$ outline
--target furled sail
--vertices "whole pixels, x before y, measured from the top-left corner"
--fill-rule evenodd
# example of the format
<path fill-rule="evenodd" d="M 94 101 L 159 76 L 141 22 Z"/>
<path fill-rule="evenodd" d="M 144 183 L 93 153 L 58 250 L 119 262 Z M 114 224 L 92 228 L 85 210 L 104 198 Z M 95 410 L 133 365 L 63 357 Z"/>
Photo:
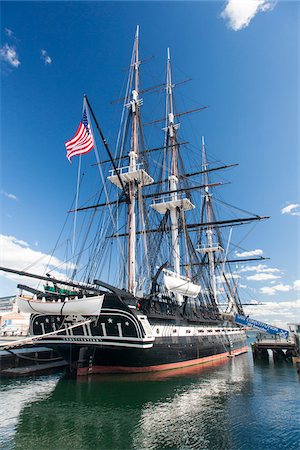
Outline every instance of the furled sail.
<path fill-rule="evenodd" d="M 164 274 L 164 282 L 165 286 L 169 291 L 186 296 L 194 298 L 200 293 L 201 287 L 191 282 L 190 278 L 180 276 L 173 272 L 168 270 Z"/>

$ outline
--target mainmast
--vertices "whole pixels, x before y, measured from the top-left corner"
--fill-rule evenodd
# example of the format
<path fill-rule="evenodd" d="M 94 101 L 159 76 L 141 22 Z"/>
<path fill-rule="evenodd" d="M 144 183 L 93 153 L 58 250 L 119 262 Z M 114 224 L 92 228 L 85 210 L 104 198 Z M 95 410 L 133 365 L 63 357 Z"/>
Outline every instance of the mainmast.
<path fill-rule="evenodd" d="M 172 271 L 164 269 L 164 280 L 166 288 L 174 293 L 180 304 L 183 300 L 183 295 L 196 297 L 200 290 L 200 286 L 194 285 L 189 278 L 180 276 L 180 253 L 179 230 L 179 222 L 180 216 L 185 211 L 192 210 L 194 206 L 181 190 L 178 186 L 178 153 L 179 145 L 177 135 L 177 131 L 180 125 L 179 123 L 175 123 L 174 107 L 173 100 L 173 88 L 171 72 L 170 50 L 168 48 L 167 53 L 167 69 L 166 92 L 166 107 L 167 125 L 165 129 L 166 134 L 165 145 L 165 149 L 171 149 L 171 156 L 169 166 L 168 186 L 169 194 L 155 199 L 151 207 L 159 213 L 164 215 L 169 210 L 171 226 L 170 228 L 172 245 L 171 252 L 171 260 L 173 267 Z"/>
<path fill-rule="evenodd" d="M 153 183 L 153 179 L 141 168 L 142 163 L 137 163 L 139 152 L 139 137 L 140 107 L 143 101 L 139 97 L 139 67 L 140 63 L 139 58 L 139 26 L 137 26 L 134 44 L 132 61 L 130 70 L 133 71 L 133 88 L 130 102 L 126 105 L 129 109 L 129 113 L 132 121 L 132 131 L 129 155 L 129 166 L 125 167 L 121 167 L 117 169 L 118 175 L 115 170 L 112 170 L 112 175 L 107 178 L 121 189 L 120 178 L 125 186 L 126 184 L 128 207 L 128 291 L 134 295 L 136 290 L 136 216 L 135 207 L 138 189 L 146 185 Z"/>

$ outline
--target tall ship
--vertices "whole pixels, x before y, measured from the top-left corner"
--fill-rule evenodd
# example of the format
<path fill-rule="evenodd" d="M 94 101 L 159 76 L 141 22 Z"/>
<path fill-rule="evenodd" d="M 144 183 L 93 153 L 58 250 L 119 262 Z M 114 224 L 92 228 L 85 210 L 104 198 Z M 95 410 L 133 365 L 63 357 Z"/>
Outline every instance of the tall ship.
<path fill-rule="evenodd" d="M 198 136 L 199 144 L 193 152 L 195 163 L 179 134 L 181 113 L 175 109 L 174 84 L 172 77 L 170 50 L 167 54 L 166 82 L 154 88 L 165 93 L 165 111 L 161 113 L 163 119 L 156 121 L 164 132 L 161 145 L 154 148 L 146 144 L 142 111 L 147 106 L 143 104 L 142 94 L 150 90 L 140 88 L 139 31 L 137 27 L 123 104 L 120 128 L 114 152 L 109 147 L 88 98 L 84 97 L 83 118 L 74 138 L 66 143 L 68 159 L 74 156 L 79 160 L 77 189 L 81 183 L 80 163 L 87 152 L 95 150 L 96 159 L 95 170 L 99 171 L 101 183 L 95 201 L 79 205 L 78 189 L 74 206 L 70 213 L 74 219 L 74 235 L 83 237 L 81 246 L 73 242 L 73 264 L 68 265 L 72 272 L 64 279 L 48 273 L 43 276 L 5 268 L 1 269 L 36 279 L 43 286 L 38 289 L 19 283 L 20 292 L 17 299 L 20 310 L 30 314 L 30 334 L 35 343 L 54 348 L 69 362 L 70 368 L 75 374 L 145 372 L 179 368 L 208 362 L 246 352 L 245 332 L 234 322 L 235 314 L 243 314 L 243 306 L 240 299 L 238 282 L 231 265 L 244 260 L 231 257 L 233 228 L 266 218 L 236 209 L 234 214 L 220 219 L 216 191 L 224 183 L 211 180 L 214 174 L 233 166 L 213 163 L 208 159 L 204 137 Z M 78 232 L 78 223 L 83 214 L 89 214 L 85 232 Z M 101 158 L 98 151 L 93 126 L 100 135 Z"/>

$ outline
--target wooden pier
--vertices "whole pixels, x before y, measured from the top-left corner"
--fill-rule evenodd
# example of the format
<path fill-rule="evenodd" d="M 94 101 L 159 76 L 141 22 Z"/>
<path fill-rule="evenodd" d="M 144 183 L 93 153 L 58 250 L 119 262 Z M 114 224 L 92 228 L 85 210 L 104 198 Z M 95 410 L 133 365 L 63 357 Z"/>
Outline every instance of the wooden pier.
<path fill-rule="evenodd" d="M 10 339 L 6 337 L 0 339 L 0 346 L 4 347 L 0 350 L 0 377 L 16 377 L 37 374 L 46 374 L 55 371 L 63 370 L 68 364 L 53 350 L 49 348 L 32 344 L 22 345 L 17 345 L 10 347 L 10 341 L 13 339 L 14 344 L 20 341 L 20 343 L 24 341 L 24 337 L 18 337 L 16 342 L 16 337 Z"/>
<path fill-rule="evenodd" d="M 251 344 L 253 356 L 254 359 L 258 359 L 269 360 L 269 351 L 272 352 L 274 362 L 281 361 L 289 361 L 293 362 L 293 358 L 295 358 L 299 356 L 296 342 L 293 340 L 287 340 L 279 337 L 271 338 L 265 335 L 259 334 L 257 338 L 257 341 Z"/>

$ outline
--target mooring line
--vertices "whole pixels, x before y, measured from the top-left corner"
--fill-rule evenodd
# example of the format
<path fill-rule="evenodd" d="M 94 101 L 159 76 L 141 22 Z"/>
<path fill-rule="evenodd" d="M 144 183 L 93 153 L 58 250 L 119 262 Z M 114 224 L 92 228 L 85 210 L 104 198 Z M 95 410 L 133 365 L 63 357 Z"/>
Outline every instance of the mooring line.
<path fill-rule="evenodd" d="M 9 347 L 14 347 L 23 345 L 25 343 L 32 343 L 33 341 L 41 339 L 45 337 L 45 336 L 56 335 L 61 332 L 66 331 L 92 322 L 92 319 L 88 319 L 90 320 L 87 320 L 71 326 L 67 328 L 62 328 L 62 329 L 40 335 L 35 336 L 31 336 L 27 338 L 20 340 L 10 342 L 12 343 L 6 344 L 0 344 L 0 349 L 5 350 L 11 348 Z"/>

